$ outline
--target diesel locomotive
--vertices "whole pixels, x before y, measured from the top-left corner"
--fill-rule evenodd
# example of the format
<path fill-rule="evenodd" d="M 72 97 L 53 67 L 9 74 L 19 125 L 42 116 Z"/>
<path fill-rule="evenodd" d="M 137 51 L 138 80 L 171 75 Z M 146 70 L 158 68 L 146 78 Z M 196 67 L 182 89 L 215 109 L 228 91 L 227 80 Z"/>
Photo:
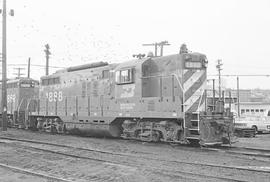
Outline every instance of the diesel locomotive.
<path fill-rule="evenodd" d="M 208 61 L 204 54 L 184 51 L 178 54 L 156 57 L 150 56 L 110 65 L 106 62 L 100 62 L 71 67 L 60 70 L 48 76 L 41 77 L 39 86 L 32 80 L 34 86 L 24 88 L 22 83 L 17 85 L 19 89 L 33 89 L 26 95 L 19 95 L 27 102 L 22 107 L 23 99 L 17 101 L 16 108 L 10 103 L 7 108 L 16 115 L 24 107 L 24 120 L 12 117 L 15 123 L 23 127 L 61 133 L 78 133 L 89 136 L 105 136 L 156 142 L 158 141 L 180 143 L 190 143 L 197 142 L 202 145 L 206 145 L 230 143 L 233 133 L 233 119 L 231 114 L 222 110 L 222 101 L 217 103 L 219 110 L 209 110 L 206 99 L 207 65 Z"/>
<path fill-rule="evenodd" d="M 31 112 L 36 110 L 37 104 L 31 103 L 36 101 L 38 97 L 39 89 L 38 84 L 39 86 L 39 81 L 29 78 L 15 78 L 17 79 L 8 80 L 7 83 L 7 109 L 8 125 L 10 126 L 14 126 L 21 127 L 25 125 L 26 114 L 26 110 L 31 111 Z M 1 93 L 2 93 L 2 86 L 1 85 L 0 92 Z M 2 94 L 1 94 L 0 95 L 0 100 L 2 100 Z M 1 110 L 2 112 L 2 107 Z"/>

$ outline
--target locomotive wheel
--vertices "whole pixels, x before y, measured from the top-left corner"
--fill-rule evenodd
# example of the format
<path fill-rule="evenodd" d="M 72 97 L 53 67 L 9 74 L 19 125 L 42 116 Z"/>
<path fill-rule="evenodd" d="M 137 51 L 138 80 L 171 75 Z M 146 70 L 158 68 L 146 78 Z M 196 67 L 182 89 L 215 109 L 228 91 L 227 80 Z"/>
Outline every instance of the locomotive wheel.
<path fill-rule="evenodd" d="M 50 129 L 50 131 L 52 134 L 56 134 L 57 132 L 57 130 L 55 126 L 51 126 Z"/>
<path fill-rule="evenodd" d="M 65 126 L 64 124 L 63 129 L 63 134 L 67 134 L 66 124 Z"/>
<path fill-rule="evenodd" d="M 159 142 L 160 140 L 160 133 L 159 132 L 155 132 L 152 136 L 152 141 L 155 142 Z"/>

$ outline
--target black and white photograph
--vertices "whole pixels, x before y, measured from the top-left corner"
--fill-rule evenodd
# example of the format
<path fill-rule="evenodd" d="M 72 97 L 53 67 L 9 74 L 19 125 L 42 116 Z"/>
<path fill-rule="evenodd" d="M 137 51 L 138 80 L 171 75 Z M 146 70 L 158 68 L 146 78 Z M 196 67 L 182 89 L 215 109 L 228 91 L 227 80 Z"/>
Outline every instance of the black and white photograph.
<path fill-rule="evenodd" d="M 270 0 L 106 0 L 0 0 L 0 153 L 0 182 L 270 182 Z"/>

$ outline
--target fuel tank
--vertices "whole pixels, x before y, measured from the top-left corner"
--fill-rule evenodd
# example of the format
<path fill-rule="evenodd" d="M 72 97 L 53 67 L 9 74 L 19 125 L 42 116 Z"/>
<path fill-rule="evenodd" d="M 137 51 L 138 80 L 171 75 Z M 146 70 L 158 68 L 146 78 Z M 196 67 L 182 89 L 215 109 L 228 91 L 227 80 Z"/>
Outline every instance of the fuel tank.
<path fill-rule="evenodd" d="M 68 133 L 75 134 L 79 134 L 84 136 L 99 137 L 120 137 L 120 136 L 122 132 L 122 128 L 117 125 L 101 123 L 96 123 L 98 124 L 92 123 L 84 123 L 80 124 L 70 123 L 66 123 L 66 129 Z"/>

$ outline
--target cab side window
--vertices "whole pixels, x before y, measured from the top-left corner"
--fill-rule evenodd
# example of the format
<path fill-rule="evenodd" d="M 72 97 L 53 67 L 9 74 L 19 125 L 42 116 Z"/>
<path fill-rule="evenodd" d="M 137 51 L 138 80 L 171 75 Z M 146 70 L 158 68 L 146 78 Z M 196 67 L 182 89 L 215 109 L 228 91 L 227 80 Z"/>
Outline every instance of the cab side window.
<path fill-rule="evenodd" d="M 108 79 L 109 77 L 109 70 L 103 70 L 102 73 L 102 79 Z"/>
<path fill-rule="evenodd" d="M 125 69 L 127 70 L 122 70 L 116 71 L 115 78 L 115 80 L 117 84 L 122 84 L 133 83 L 134 81 L 134 73 L 133 69 Z"/>

